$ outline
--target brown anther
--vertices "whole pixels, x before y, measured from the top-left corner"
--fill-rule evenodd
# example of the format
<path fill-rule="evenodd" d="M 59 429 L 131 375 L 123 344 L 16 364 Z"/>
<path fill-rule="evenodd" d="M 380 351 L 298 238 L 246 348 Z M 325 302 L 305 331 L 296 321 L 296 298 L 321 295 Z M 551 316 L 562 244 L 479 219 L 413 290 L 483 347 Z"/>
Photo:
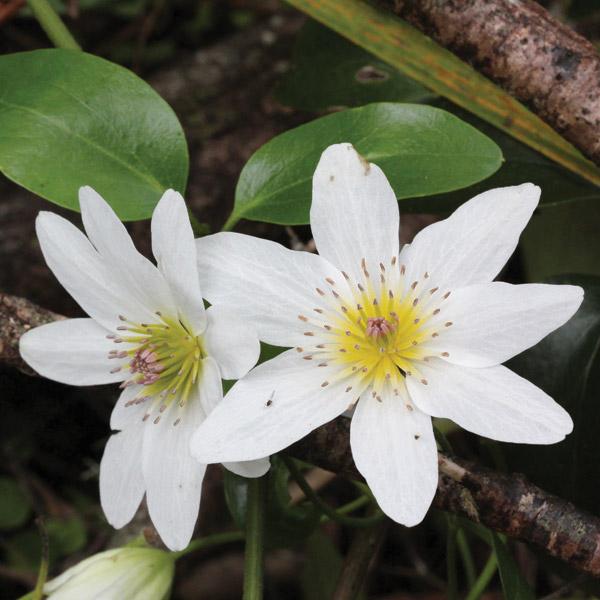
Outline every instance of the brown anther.
<path fill-rule="evenodd" d="M 424 278 L 427 279 L 429 278 L 429 273 L 426 271 L 424 274 Z"/>
<path fill-rule="evenodd" d="M 415 290 L 418 284 L 418 281 L 414 281 L 411 285 L 412 286 L 410 286 L 412 290 Z"/>
<path fill-rule="evenodd" d="M 158 424 L 161 418 L 160 414 L 159 416 L 156 417 L 153 422 L 154 424 Z"/>
<path fill-rule="evenodd" d="M 318 367 L 325 367 L 329 364 L 327 362 L 323 362 L 318 364 Z"/>
<path fill-rule="evenodd" d="M 377 298 L 374 298 L 373 301 L 373 306 L 377 306 L 378 305 L 378 301 Z"/>
<path fill-rule="evenodd" d="M 296 351 L 300 353 L 301 353 L 305 350 L 301 347 L 296 347 Z"/>
<path fill-rule="evenodd" d="M 327 277 L 326 279 L 325 277 L 325 281 L 331 285 L 335 285 L 335 281 L 331 278 Z"/>
<path fill-rule="evenodd" d="M 404 275 L 406 271 L 406 269 L 405 265 L 401 265 L 400 271 L 401 275 Z"/>
<path fill-rule="evenodd" d="M 312 360 L 312 356 L 311 355 L 307 355 L 302 357 L 304 358 L 302 359 L 307 360 Z"/>
<path fill-rule="evenodd" d="M 322 296 L 326 295 L 325 294 L 325 292 L 324 292 L 319 288 L 315 288 L 318 294 Z"/>
<path fill-rule="evenodd" d="M 419 318 L 415 318 L 413 322 L 414 324 L 418 324 L 420 321 L 420 319 Z"/>
<path fill-rule="evenodd" d="M 407 410 L 412 411 L 414 410 L 413 406 L 409 404 L 404 405 L 406 406 Z"/>
<path fill-rule="evenodd" d="M 433 332 L 432 335 L 433 338 L 435 338 L 439 336 L 439 333 L 435 332 Z"/>
<path fill-rule="evenodd" d="M 391 300 L 394 296 L 393 292 L 391 291 L 393 290 L 388 290 L 388 295 Z"/>
<path fill-rule="evenodd" d="M 331 326 L 327 324 L 323 324 L 323 326 L 326 330 L 330 331 L 332 328 Z"/>
<path fill-rule="evenodd" d="M 352 386 L 348 386 L 345 390 L 346 393 L 352 390 Z"/>
<path fill-rule="evenodd" d="M 447 352 L 443 352 L 442 351 L 441 356 L 445 357 L 449 357 L 449 353 Z"/>
<path fill-rule="evenodd" d="M 421 437 L 420 436 L 419 434 L 415 434 L 414 437 L 415 440 L 417 440 Z"/>
<path fill-rule="evenodd" d="M 419 343 L 415 340 L 414 340 L 411 342 L 413 346 L 417 346 L 418 344 Z"/>
<path fill-rule="evenodd" d="M 342 274 L 346 280 L 349 280 L 349 276 L 345 271 L 341 271 L 342 273 Z"/>
<path fill-rule="evenodd" d="M 300 319 L 302 321 L 307 322 L 308 320 L 308 318 L 306 316 L 302 315 L 298 315 L 298 319 Z"/>
<path fill-rule="evenodd" d="M 329 383 L 328 381 L 324 381 L 321 385 L 321 387 L 325 387 L 330 384 Z"/>
<path fill-rule="evenodd" d="M 441 309 L 438 308 L 433 311 L 433 315 L 435 315 L 439 314 L 439 313 Z"/>
<path fill-rule="evenodd" d="M 454 324 L 453 323 L 453 322 L 449 321 L 445 323 L 445 327 L 449 327 Z"/>
<path fill-rule="evenodd" d="M 359 282 L 357 285 L 358 289 L 362 292 L 364 292 L 364 288 L 365 289 Z"/>
<path fill-rule="evenodd" d="M 317 347 L 315 348 L 324 349 L 325 347 L 325 345 L 323 344 L 319 344 L 315 346 Z"/>
<path fill-rule="evenodd" d="M 393 256 L 391 260 L 391 265 L 393 266 L 395 265 L 397 261 L 397 257 L 395 256 Z"/>
<path fill-rule="evenodd" d="M 178 425 L 181 421 L 181 418 L 178 418 L 174 421 L 173 426 L 174 426 Z"/>
<path fill-rule="evenodd" d="M 415 306 L 418 304 L 419 299 L 417 298 L 416 297 L 413 301 L 412 305 Z"/>
<path fill-rule="evenodd" d="M 425 379 L 421 379 L 420 382 L 424 385 L 428 385 L 428 381 Z"/>
<path fill-rule="evenodd" d="M 432 295 L 436 292 L 438 291 L 439 287 L 435 287 L 431 289 L 430 288 L 429 293 Z"/>
<path fill-rule="evenodd" d="M 354 347 L 354 349 L 359 350 L 360 350 L 360 346 L 359 344 L 355 344 Z"/>
<path fill-rule="evenodd" d="M 447 299 L 450 295 L 451 293 L 450 291 L 448 292 L 447 293 L 443 295 L 443 299 Z"/>
<path fill-rule="evenodd" d="M 312 332 L 304 332 L 304 335 L 307 336 L 314 336 L 314 333 Z"/>
<path fill-rule="evenodd" d="M 347 313 L 348 309 L 344 306 L 342 304 L 341 308 L 342 312 Z"/>
<path fill-rule="evenodd" d="M 323 310 L 319 308 L 314 308 L 313 311 L 318 313 L 321 314 L 323 313 Z"/>

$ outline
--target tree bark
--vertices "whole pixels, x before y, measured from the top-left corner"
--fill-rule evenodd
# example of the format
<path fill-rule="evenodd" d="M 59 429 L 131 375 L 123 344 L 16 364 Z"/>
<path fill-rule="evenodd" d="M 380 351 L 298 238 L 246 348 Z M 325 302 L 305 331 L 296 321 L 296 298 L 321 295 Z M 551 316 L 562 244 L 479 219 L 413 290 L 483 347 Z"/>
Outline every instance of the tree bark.
<path fill-rule="evenodd" d="M 593 161 L 600 166 L 600 56 L 592 44 L 553 17 L 537 3 L 531 0 L 380 0 L 380 4 L 406 20 L 469 63 L 524 103 Z"/>

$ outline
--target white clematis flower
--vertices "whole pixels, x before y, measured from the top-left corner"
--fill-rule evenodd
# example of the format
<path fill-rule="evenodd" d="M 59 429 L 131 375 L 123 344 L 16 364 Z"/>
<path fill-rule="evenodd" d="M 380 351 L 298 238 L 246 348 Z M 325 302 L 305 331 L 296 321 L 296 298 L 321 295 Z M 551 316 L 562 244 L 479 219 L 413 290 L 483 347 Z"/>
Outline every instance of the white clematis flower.
<path fill-rule="evenodd" d="M 56 578 L 45 584 L 43 593 L 48 595 L 48 600 L 75 600 L 90 599 L 165 600 L 169 596 L 174 574 L 175 555 L 157 549 L 149 548 L 124 547 L 99 553 L 84 560 L 66 571 Z"/>
<path fill-rule="evenodd" d="M 41 375 L 67 384 L 88 385 L 121 382 L 122 393 L 111 415 L 111 429 L 121 431 L 109 438 L 100 467 L 100 497 L 107 519 L 117 529 L 131 521 L 145 493 L 151 519 L 166 545 L 175 551 L 188 545 L 198 514 L 202 482 L 206 466 L 191 458 L 189 447 L 190 436 L 222 397 L 221 377 L 233 380 L 242 376 L 257 362 L 260 346 L 254 329 L 234 313 L 216 305 L 205 311 L 196 264 L 196 248 L 183 197 L 171 190 L 165 193 L 155 209 L 152 220 L 152 248 L 158 267 L 137 252 L 127 231 L 107 203 L 89 187 L 80 189 L 81 214 L 88 237 L 66 220 L 54 214 L 41 212 L 35 224 L 44 258 L 56 277 L 91 318 L 62 320 L 29 331 L 20 340 L 22 357 Z M 257 462 L 225 465 L 238 474 L 257 476 L 269 470 L 268 458 Z"/>
<path fill-rule="evenodd" d="M 381 170 L 360 157 L 350 144 L 338 144 L 325 150 L 314 175 L 310 226 L 320 255 L 288 250 L 275 243 L 233 233 L 221 233 L 197 240 L 199 270 L 208 300 L 237 306 L 240 315 L 255 324 L 262 340 L 278 346 L 296 346 L 254 369 L 234 386 L 192 439 L 192 454 L 205 463 L 252 459 L 279 451 L 356 404 L 351 427 L 351 446 L 355 462 L 383 509 L 393 520 L 412 526 L 423 520 L 437 486 L 437 455 L 431 417 L 448 417 L 469 431 L 502 441 L 543 444 L 559 442 L 573 428 L 569 415 L 544 392 L 499 364 L 534 344 L 568 320 L 583 300 L 579 287 L 551 285 L 512 285 L 492 281 L 515 249 L 520 234 L 538 203 L 540 189 L 530 184 L 488 191 L 467 202 L 446 220 L 431 225 L 417 235 L 412 244 L 399 251 L 399 214 L 397 198 Z"/>

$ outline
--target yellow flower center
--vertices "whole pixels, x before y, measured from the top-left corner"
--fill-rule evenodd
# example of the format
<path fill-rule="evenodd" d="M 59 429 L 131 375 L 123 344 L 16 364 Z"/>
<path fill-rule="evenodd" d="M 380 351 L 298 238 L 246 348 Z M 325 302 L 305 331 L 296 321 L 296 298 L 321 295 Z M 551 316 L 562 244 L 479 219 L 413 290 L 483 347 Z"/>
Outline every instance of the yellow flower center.
<path fill-rule="evenodd" d="M 306 360 L 317 360 L 320 367 L 337 366 L 335 378 L 350 378 L 360 383 L 363 390 L 370 386 L 373 397 L 381 401 L 381 392 L 388 386 L 396 395 L 403 389 L 405 376 L 417 376 L 425 386 L 428 382 L 419 374 L 418 363 L 434 356 L 448 356 L 448 352 L 434 352 L 427 343 L 435 340 L 443 329 L 452 325 L 450 321 L 441 321 L 439 315 L 444 301 L 451 293 L 429 285 L 430 273 L 425 273 L 416 281 L 407 281 L 405 267 L 393 257 L 387 268 L 380 262 L 378 273 L 372 275 L 364 259 L 361 264 L 362 276 L 358 282 L 342 271 L 347 287 L 342 288 L 331 279 L 325 280 L 330 290 L 316 289 L 320 299 L 320 306 L 312 309 L 319 317 L 299 315 L 299 319 L 314 327 L 306 331 L 307 341 L 314 338 L 317 345 L 296 348 Z M 323 388 L 333 382 L 325 380 L 322 384 Z M 346 391 L 353 389 L 350 385 Z"/>
<path fill-rule="evenodd" d="M 137 323 L 119 315 L 123 325 L 118 327 L 119 335 L 107 335 L 115 344 L 128 344 L 125 350 L 112 350 L 109 354 L 109 359 L 130 359 L 112 371 L 128 370 L 130 375 L 121 385 L 122 388 L 137 385 L 143 386 L 135 397 L 127 405 L 138 404 L 152 399 L 152 406 L 147 412 L 144 419 L 148 418 L 153 407 L 158 406 L 159 413 L 153 423 L 158 423 L 163 412 L 175 401 L 181 406 L 185 405 L 192 389 L 196 384 L 201 374 L 202 359 L 206 356 L 200 336 L 195 336 L 187 326 L 178 319 L 167 317 L 157 312 L 158 321 L 154 323 Z"/>

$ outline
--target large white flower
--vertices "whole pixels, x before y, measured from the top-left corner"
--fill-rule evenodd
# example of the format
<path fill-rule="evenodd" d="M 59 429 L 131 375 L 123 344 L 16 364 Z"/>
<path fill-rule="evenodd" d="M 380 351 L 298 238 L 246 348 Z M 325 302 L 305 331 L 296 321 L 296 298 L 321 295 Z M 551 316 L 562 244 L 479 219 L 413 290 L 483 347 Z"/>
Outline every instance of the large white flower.
<path fill-rule="evenodd" d="M 144 547 L 124 547 L 99 553 L 88 558 L 72 567 L 56 578 L 45 584 L 44 591 L 49 600 L 117 599 L 128 600 L 165 600 L 169 596 L 175 569 L 175 555 L 157 549 Z"/>
<path fill-rule="evenodd" d="M 131 520 L 145 494 L 152 521 L 166 545 L 174 551 L 186 547 L 191 537 L 198 512 L 205 467 L 190 456 L 189 441 L 193 432 L 222 398 L 221 378 L 239 379 L 256 363 L 260 345 L 254 329 L 233 312 L 214 305 L 205 311 L 196 264 L 196 248 L 184 201 L 176 191 L 165 192 L 152 217 L 152 248 L 158 267 L 137 252 L 128 233 L 108 204 L 89 187 L 80 190 L 80 206 L 87 237 L 68 221 L 52 213 L 41 212 L 36 221 L 37 234 L 46 262 L 64 287 L 92 318 L 62 320 L 29 331 L 20 339 L 21 356 L 41 375 L 67 384 L 86 385 L 120 382 L 123 390 L 111 416 L 111 429 L 122 430 L 109 438 L 100 467 L 100 499 L 108 521 L 119 529 Z M 253 463 L 225 465 L 236 473 L 259 476 L 269 469 L 268 459 Z"/>
<path fill-rule="evenodd" d="M 276 346 L 296 346 L 253 370 L 235 385 L 192 439 L 192 454 L 205 463 L 258 458 L 281 450 L 356 404 L 351 427 L 351 446 L 355 462 L 386 514 L 402 524 L 413 525 L 423 520 L 437 485 L 437 455 L 431 417 L 447 417 L 474 433 L 502 441 L 545 444 L 560 441 L 573 428 L 569 415 L 541 390 L 499 364 L 531 346 L 568 320 L 583 300 L 579 287 L 550 285 L 513 285 L 492 281 L 513 252 L 521 232 L 539 201 L 539 188 L 530 184 L 488 191 L 463 204 L 452 216 L 423 230 L 400 253 L 398 205 L 394 193 L 381 170 L 360 157 L 349 143 L 329 147 L 323 154 L 314 175 L 310 226 L 320 255 L 291 251 L 275 243 L 233 233 L 220 233 L 197 241 L 199 269 L 209 301 L 236 305 L 240 315 L 254 323 L 261 339 Z"/>

